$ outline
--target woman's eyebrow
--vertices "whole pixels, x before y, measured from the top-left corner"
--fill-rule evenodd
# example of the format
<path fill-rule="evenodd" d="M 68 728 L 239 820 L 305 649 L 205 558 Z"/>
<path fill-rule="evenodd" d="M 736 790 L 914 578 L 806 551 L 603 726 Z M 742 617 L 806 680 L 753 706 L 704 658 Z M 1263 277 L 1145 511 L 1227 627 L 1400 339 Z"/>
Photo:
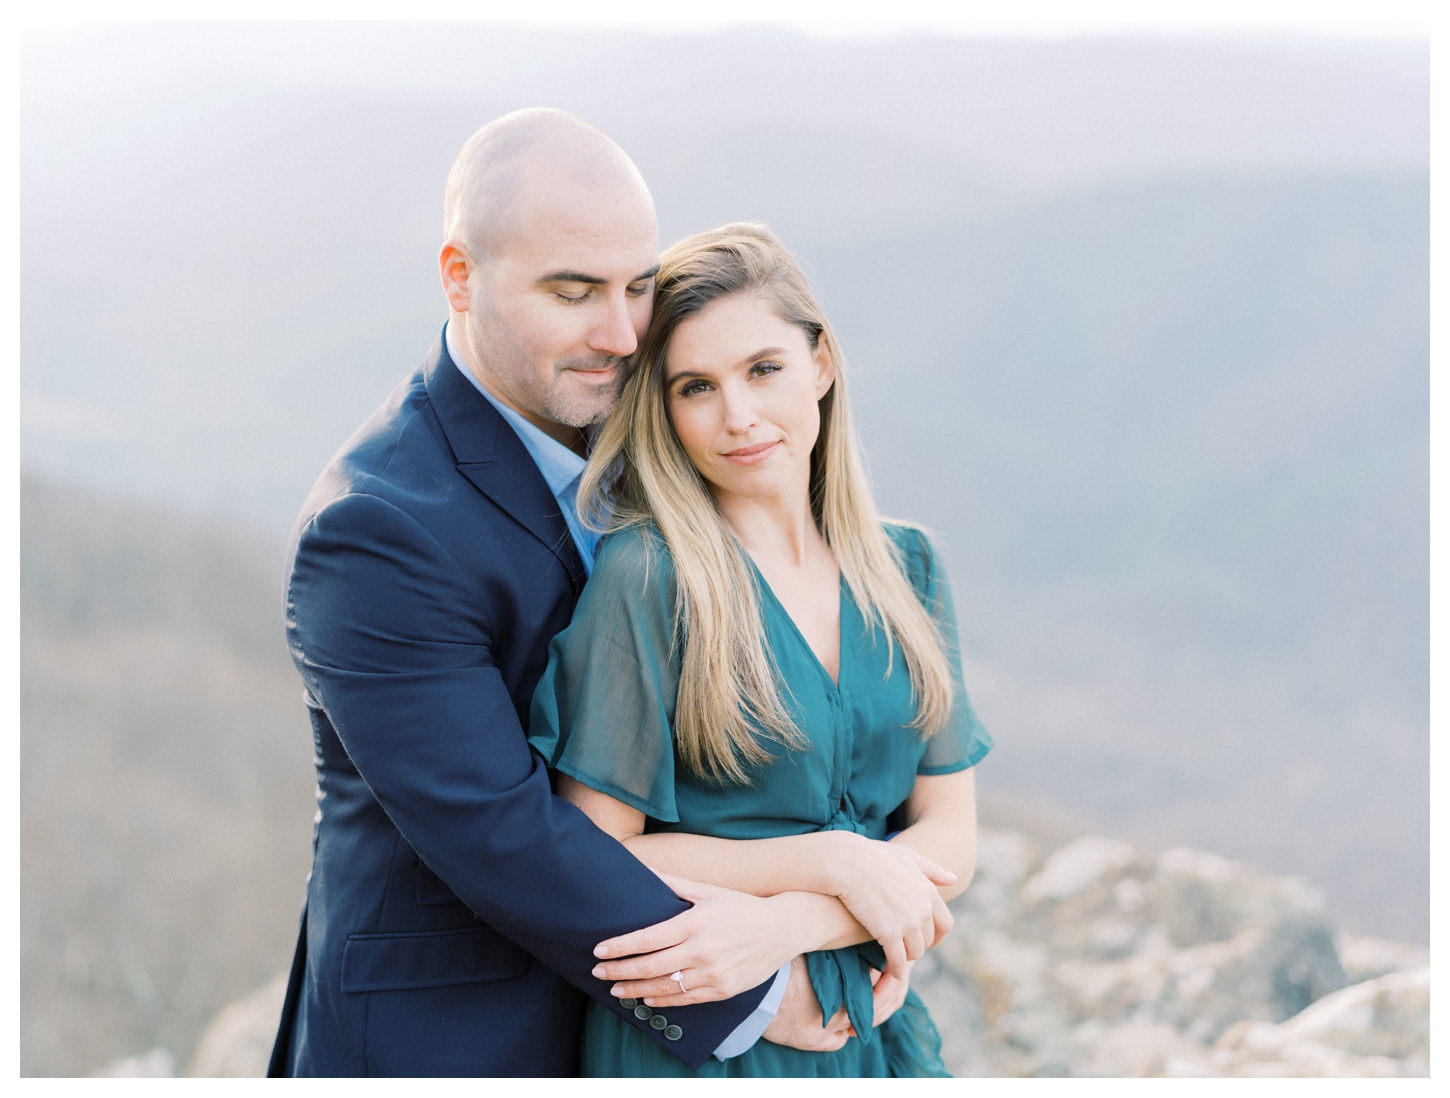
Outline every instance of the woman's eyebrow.
<path fill-rule="evenodd" d="M 743 366 L 755 363 L 764 358 L 776 357 L 785 354 L 786 350 L 780 347 L 767 347 L 737 361 L 736 366 Z M 666 380 L 667 385 L 686 378 L 709 378 L 709 374 L 697 371 L 682 370 L 668 376 Z"/>
<path fill-rule="evenodd" d="M 746 365 L 755 363 L 762 359 L 781 356 L 787 353 L 785 348 L 781 347 L 768 347 L 757 351 L 750 355 L 740 360 L 736 365 Z"/>

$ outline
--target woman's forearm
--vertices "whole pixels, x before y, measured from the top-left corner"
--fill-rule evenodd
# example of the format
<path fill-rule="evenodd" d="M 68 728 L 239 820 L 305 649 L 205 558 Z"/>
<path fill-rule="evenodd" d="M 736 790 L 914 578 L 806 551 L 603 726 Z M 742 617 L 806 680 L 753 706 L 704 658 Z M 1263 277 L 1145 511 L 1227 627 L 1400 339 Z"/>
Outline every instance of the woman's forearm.
<path fill-rule="evenodd" d="M 955 822 L 950 823 L 939 819 L 915 824 L 896 835 L 891 842 L 905 844 L 918 853 L 930 859 L 956 875 L 957 880 L 949 885 L 937 886 L 943 900 L 949 901 L 962 893 L 968 886 L 974 872 L 976 856 L 975 828 L 966 828 Z"/>
<path fill-rule="evenodd" d="M 857 837 L 848 832 L 820 832 L 755 840 L 732 840 L 675 832 L 659 832 L 628 837 L 623 840 L 630 852 L 651 868 L 762 897 L 793 891 L 819 893 L 832 897 L 840 890 L 839 865 L 849 857 L 848 844 Z"/>
<path fill-rule="evenodd" d="M 957 879 L 953 884 L 938 887 L 943 900 L 951 900 L 966 889 L 974 872 L 976 859 L 976 813 L 974 773 L 971 769 L 954 774 L 919 778 L 907 806 L 908 826 L 891 841 L 903 844 L 955 874 Z"/>
<path fill-rule="evenodd" d="M 837 898 L 813 892 L 791 891 L 778 894 L 771 902 L 781 905 L 787 913 L 786 918 L 800 929 L 800 953 L 836 949 L 872 940 L 872 935 L 858 922 Z"/>

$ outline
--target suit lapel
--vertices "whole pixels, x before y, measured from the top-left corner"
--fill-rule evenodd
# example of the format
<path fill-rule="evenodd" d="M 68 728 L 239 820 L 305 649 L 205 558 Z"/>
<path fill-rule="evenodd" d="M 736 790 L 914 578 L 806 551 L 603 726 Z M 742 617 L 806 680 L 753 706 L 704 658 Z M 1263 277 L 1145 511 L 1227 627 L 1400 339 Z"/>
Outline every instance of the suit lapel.
<path fill-rule="evenodd" d="M 511 426 L 453 363 L 440 337 L 429 352 L 424 378 L 428 396 L 450 445 L 460 473 L 553 552 L 569 575 L 577 595 L 588 578 L 558 503 L 528 451 Z"/>

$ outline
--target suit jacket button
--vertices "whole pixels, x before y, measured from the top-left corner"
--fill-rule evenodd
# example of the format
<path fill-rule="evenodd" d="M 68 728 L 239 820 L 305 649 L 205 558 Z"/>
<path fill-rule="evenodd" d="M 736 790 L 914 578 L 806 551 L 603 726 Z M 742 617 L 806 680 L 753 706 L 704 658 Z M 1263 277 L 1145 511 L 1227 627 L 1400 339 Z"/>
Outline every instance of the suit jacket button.
<path fill-rule="evenodd" d="M 663 1031 L 667 1040 L 674 1041 L 678 1041 L 682 1036 L 683 1030 L 676 1024 L 670 1024 Z"/>
<path fill-rule="evenodd" d="M 668 1024 L 666 1016 L 659 1014 L 655 1014 L 650 1019 L 650 1026 L 656 1030 L 664 1030 Z"/>
<path fill-rule="evenodd" d="M 632 1010 L 637 1004 L 639 1000 L 632 998 L 620 998 L 619 1001 L 620 1006 L 627 1010 Z"/>
<path fill-rule="evenodd" d="M 641 1020 L 649 1020 L 654 1012 L 646 1005 L 640 1004 L 635 1006 L 633 1012 L 635 1017 Z"/>

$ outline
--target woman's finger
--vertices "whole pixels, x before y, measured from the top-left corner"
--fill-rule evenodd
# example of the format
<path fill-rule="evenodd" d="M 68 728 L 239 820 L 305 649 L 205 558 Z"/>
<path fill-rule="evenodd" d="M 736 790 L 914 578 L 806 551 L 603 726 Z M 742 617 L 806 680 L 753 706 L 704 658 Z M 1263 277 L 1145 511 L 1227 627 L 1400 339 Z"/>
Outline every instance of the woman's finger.
<path fill-rule="evenodd" d="M 917 852 L 912 849 L 917 865 L 931 882 L 940 886 L 952 885 L 958 879 L 956 874 L 944 868 L 934 861 Z"/>
<path fill-rule="evenodd" d="M 952 929 L 954 925 L 954 917 L 944 903 L 939 900 L 933 907 L 933 929 L 932 944 L 935 945 L 940 943 Z"/>
<path fill-rule="evenodd" d="M 906 953 L 906 949 L 903 939 L 894 937 L 885 941 L 881 941 L 885 958 L 886 967 L 887 971 L 900 971 L 909 963 Z"/>
<path fill-rule="evenodd" d="M 907 959 L 914 962 L 918 960 L 926 953 L 922 935 L 919 926 L 908 932 L 904 940 Z"/>

